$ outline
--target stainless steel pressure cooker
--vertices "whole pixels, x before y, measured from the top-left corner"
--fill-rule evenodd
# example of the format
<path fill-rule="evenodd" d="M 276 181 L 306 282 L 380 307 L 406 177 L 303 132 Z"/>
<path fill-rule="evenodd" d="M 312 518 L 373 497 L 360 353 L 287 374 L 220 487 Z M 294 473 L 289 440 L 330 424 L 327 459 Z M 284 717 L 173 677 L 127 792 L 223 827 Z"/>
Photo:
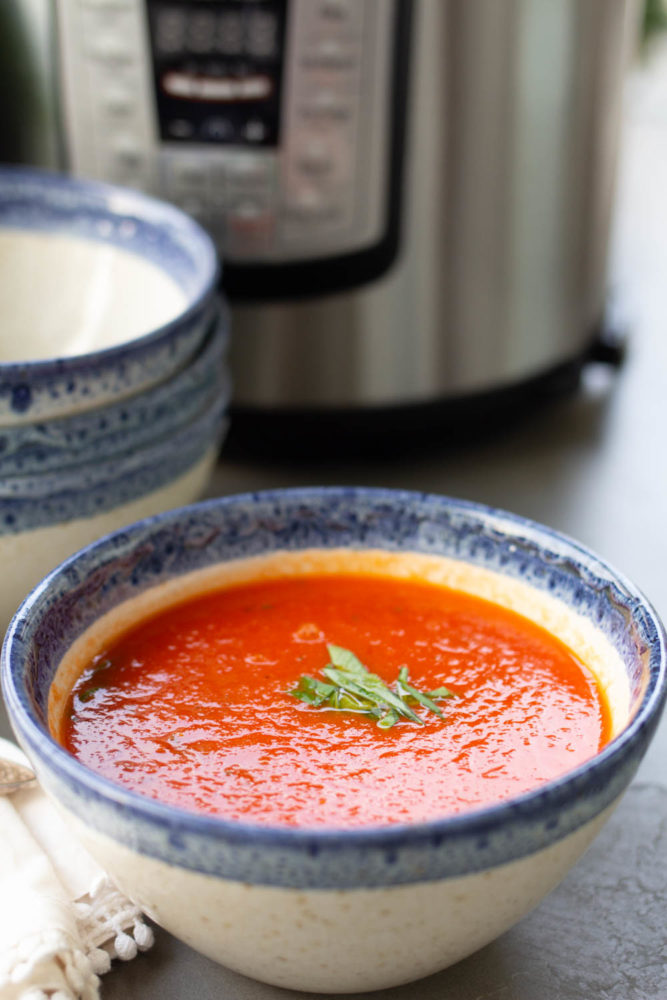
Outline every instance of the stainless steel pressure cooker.
<path fill-rule="evenodd" d="M 3 18 L 21 22 L 35 74 L 32 101 L 41 141 L 22 154 L 84 175 L 142 188 L 179 204 L 209 227 L 224 258 L 225 287 L 234 308 L 232 361 L 238 426 L 271 447 L 280 439 L 348 442 L 369 433 L 376 444 L 398 429 L 446 434 L 574 380 L 596 341 L 605 304 L 607 251 L 617 155 L 622 87 L 638 24 L 639 0 L 25 0 L 6 2 Z"/>

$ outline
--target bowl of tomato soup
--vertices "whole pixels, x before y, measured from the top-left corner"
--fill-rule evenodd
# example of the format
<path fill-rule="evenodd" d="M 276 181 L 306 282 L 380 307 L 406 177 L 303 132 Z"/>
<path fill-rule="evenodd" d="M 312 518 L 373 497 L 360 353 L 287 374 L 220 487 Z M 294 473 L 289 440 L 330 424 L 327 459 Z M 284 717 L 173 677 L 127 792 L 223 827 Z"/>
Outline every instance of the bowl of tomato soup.
<path fill-rule="evenodd" d="M 544 527 L 508 513 L 440 496 L 361 488 L 308 488 L 226 497 L 159 515 L 103 539 L 63 563 L 27 598 L 9 628 L 2 653 L 2 685 L 13 727 L 44 786 L 78 836 L 126 892 L 159 924 L 216 961 L 260 980 L 292 989 L 345 993 L 390 987 L 436 972 L 489 942 L 535 906 L 585 852 L 632 778 L 657 725 L 666 694 L 664 629 L 649 603 L 633 585 L 584 547 Z"/>

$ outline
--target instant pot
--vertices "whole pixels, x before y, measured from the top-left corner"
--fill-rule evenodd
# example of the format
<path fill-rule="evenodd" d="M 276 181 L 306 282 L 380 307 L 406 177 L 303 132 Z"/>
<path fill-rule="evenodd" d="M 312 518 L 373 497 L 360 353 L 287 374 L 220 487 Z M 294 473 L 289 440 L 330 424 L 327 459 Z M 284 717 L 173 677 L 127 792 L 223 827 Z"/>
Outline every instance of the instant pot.
<path fill-rule="evenodd" d="M 454 436 L 576 382 L 583 363 L 608 351 L 601 333 L 606 294 L 606 261 L 618 144 L 622 85 L 641 17 L 638 0 L 3 0 L 4 39 L 12 38 L 12 67 L 26 96 L 26 109 L 6 158 L 39 161 L 91 177 L 137 187 L 176 202 L 213 233 L 225 262 L 224 283 L 233 307 L 234 438 L 267 447 L 321 448 L 434 436 Z"/>

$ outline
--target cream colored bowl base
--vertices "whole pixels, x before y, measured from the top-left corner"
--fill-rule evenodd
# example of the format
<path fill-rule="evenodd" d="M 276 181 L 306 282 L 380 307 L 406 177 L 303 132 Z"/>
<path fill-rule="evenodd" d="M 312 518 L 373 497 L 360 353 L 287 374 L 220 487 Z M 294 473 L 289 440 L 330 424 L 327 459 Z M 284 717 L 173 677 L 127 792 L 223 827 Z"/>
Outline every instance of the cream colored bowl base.
<path fill-rule="evenodd" d="M 205 955 L 238 972 L 273 985 L 304 991 L 339 993 L 377 990 L 413 981 L 448 967 L 496 938 L 536 905 L 564 876 L 596 836 L 618 802 L 614 803 L 591 821 L 548 848 L 494 869 L 457 878 L 377 889 L 301 890 L 252 885 L 217 878 L 175 867 L 137 853 L 90 829 L 68 812 L 63 813 L 79 838 L 120 886 L 157 923 Z"/>

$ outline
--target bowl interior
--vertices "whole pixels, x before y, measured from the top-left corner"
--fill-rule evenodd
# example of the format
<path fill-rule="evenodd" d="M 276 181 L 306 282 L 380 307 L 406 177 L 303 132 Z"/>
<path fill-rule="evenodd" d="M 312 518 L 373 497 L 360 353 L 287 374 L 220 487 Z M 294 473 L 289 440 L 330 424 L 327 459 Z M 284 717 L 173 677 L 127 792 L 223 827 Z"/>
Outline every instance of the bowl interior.
<path fill-rule="evenodd" d="M 645 698 L 654 697 L 664 674 L 661 624 L 640 593 L 590 552 L 554 532 L 517 517 L 446 498 L 379 490 L 290 490 L 217 499 L 167 513 L 132 526 L 81 551 L 49 577 L 31 595 L 15 621 L 8 642 L 9 652 L 20 636 L 22 652 L 10 664 L 14 680 L 31 695 L 25 707 L 42 726 L 46 723 L 49 688 L 58 664 L 73 642 L 102 616 L 119 605 L 189 574 L 236 560 L 284 550 L 345 548 L 405 551 L 448 557 L 501 574 L 562 602 L 602 634 L 619 655 L 628 679 L 630 716 L 634 717 Z"/>
<path fill-rule="evenodd" d="M 46 173 L 6 169 L 0 171 L 0 309 L 3 319 L 0 335 L 0 363 L 27 362 L 84 355 L 113 348 L 149 334 L 176 320 L 211 287 L 216 271 L 215 255 L 207 235 L 181 212 L 141 195 Z"/>
<path fill-rule="evenodd" d="M 68 357 L 111 347 L 145 334 L 169 322 L 183 310 L 186 300 L 181 290 L 171 277 L 138 255 L 111 245 L 53 231 L 4 227 L 0 232 L 0 310 L 3 316 L 0 356 L 3 362 L 36 361 L 55 356 Z M 35 274 L 39 274 L 40 294 L 35 296 Z"/>

